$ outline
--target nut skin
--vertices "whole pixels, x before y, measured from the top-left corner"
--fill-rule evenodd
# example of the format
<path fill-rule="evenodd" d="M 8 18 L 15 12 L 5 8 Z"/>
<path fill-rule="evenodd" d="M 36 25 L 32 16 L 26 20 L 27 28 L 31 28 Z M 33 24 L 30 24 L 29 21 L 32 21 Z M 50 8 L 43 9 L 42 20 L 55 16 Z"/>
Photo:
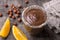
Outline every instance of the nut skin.
<path fill-rule="evenodd" d="M 11 4 L 11 8 L 15 7 L 14 6 L 14 4 Z"/>
<path fill-rule="evenodd" d="M 9 9 L 7 12 L 8 15 L 13 12 L 12 9 Z"/>
<path fill-rule="evenodd" d="M 18 23 L 14 22 L 13 25 L 17 26 L 17 24 Z"/>
<path fill-rule="evenodd" d="M 9 15 L 13 15 L 12 11 L 11 13 L 10 11 Z"/>
<path fill-rule="evenodd" d="M 16 14 L 16 17 L 20 17 L 19 14 Z"/>
<path fill-rule="evenodd" d="M 12 19 L 16 19 L 16 17 L 14 16 L 12 16 Z"/>
<path fill-rule="evenodd" d="M 30 2 L 27 0 L 25 0 L 25 3 L 28 4 Z"/>
<path fill-rule="evenodd" d="M 21 18 L 18 18 L 17 21 L 20 22 L 21 22 Z"/>
<path fill-rule="evenodd" d="M 11 4 L 11 8 L 14 10 L 15 9 L 17 9 L 14 4 Z"/>
<path fill-rule="evenodd" d="M 18 8 L 22 8 L 22 5 L 20 4 L 18 4 Z"/>
<path fill-rule="evenodd" d="M 5 4 L 4 7 L 7 8 L 8 8 L 8 4 Z"/>
<path fill-rule="evenodd" d="M 17 11 L 15 8 L 13 11 L 16 15 Z"/>
<path fill-rule="evenodd" d="M 7 10 L 10 12 L 13 12 L 12 9 Z"/>
<path fill-rule="evenodd" d="M 17 14 L 20 14 L 20 11 L 17 11 Z"/>
<path fill-rule="evenodd" d="M 10 18 L 12 18 L 12 15 L 9 15 Z"/>
<path fill-rule="evenodd" d="M 10 19 L 11 17 L 12 19 L 13 14 L 11 11 L 9 14 Z"/>
<path fill-rule="evenodd" d="M 3 16 L 1 12 L 0 15 L 1 18 Z"/>

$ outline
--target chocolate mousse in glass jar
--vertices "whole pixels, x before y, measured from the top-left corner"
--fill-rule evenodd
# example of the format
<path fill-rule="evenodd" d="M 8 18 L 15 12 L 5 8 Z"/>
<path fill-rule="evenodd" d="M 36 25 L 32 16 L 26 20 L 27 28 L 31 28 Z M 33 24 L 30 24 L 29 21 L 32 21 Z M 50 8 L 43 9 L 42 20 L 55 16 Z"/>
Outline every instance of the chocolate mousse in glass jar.
<path fill-rule="evenodd" d="M 22 20 L 24 24 L 24 26 L 28 32 L 32 35 L 36 35 L 40 33 L 43 29 L 47 23 L 47 18 L 48 20 L 47 13 L 41 6 L 35 5 L 33 5 L 28 7 L 23 11 L 22 16 Z"/>

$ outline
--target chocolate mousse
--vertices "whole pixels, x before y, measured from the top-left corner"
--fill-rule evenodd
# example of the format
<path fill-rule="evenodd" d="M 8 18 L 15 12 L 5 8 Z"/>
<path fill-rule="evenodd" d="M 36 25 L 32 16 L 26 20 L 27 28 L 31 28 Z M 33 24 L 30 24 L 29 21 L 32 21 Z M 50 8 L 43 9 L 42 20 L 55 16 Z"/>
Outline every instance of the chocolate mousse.
<path fill-rule="evenodd" d="M 24 14 L 24 17 L 26 21 L 27 22 L 32 26 L 38 26 L 45 22 L 47 18 L 46 15 L 42 10 L 38 9 L 32 9 L 30 10 Z"/>

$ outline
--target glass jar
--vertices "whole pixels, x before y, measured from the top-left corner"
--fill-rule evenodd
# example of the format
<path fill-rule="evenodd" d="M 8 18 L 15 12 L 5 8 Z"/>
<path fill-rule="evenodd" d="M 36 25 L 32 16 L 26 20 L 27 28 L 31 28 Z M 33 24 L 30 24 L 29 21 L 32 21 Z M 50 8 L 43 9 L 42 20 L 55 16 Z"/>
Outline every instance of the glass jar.
<path fill-rule="evenodd" d="M 48 19 L 47 12 L 41 7 L 37 5 L 33 5 L 28 7 L 23 11 L 22 16 L 22 20 L 24 24 L 24 26 L 28 32 L 32 35 L 36 35 L 40 33 L 43 29 L 47 23 L 48 20 L 46 19 Z M 26 13 L 30 10 L 32 9 L 38 9 L 42 10 L 44 14 L 46 17 L 46 18 L 45 22 L 39 25 L 35 26 L 33 24 L 33 26 L 29 24 L 26 20 L 24 14 L 25 16 L 25 12 Z"/>

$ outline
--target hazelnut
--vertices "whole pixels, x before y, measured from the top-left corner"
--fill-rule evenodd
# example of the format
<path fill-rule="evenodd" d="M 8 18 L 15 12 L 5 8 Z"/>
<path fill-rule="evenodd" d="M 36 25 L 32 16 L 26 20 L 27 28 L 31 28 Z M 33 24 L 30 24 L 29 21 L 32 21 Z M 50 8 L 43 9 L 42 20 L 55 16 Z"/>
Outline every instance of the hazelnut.
<path fill-rule="evenodd" d="M 18 10 L 14 9 L 13 12 L 16 13 L 17 11 Z"/>
<path fill-rule="evenodd" d="M 13 15 L 12 11 L 11 13 L 10 11 L 9 15 Z"/>
<path fill-rule="evenodd" d="M 17 14 L 20 14 L 20 11 L 17 11 Z"/>
<path fill-rule="evenodd" d="M 3 16 L 1 12 L 0 15 L 1 18 Z"/>
<path fill-rule="evenodd" d="M 19 14 L 16 14 L 16 17 L 19 17 Z"/>
<path fill-rule="evenodd" d="M 25 3 L 28 4 L 30 2 L 27 0 L 25 0 Z"/>
<path fill-rule="evenodd" d="M 22 5 L 18 5 L 18 8 L 22 8 Z"/>
<path fill-rule="evenodd" d="M 7 8 L 8 6 L 8 4 L 3 5 Z"/>
<path fill-rule="evenodd" d="M 10 18 L 12 18 L 12 15 L 9 15 Z"/>
<path fill-rule="evenodd" d="M 13 16 L 12 15 L 12 19 L 15 19 L 17 17 Z"/>
<path fill-rule="evenodd" d="M 13 8 L 12 6 L 13 10 L 17 10 L 17 9 L 14 5 Z"/>
<path fill-rule="evenodd" d="M 18 23 L 14 22 L 13 25 L 17 26 L 17 24 Z"/>
<path fill-rule="evenodd" d="M 12 9 L 7 10 L 10 12 L 12 12 Z"/>
<path fill-rule="evenodd" d="M 11 4 L 11 8 L 15 7 L 14 6 L 14 4 Z"/>
<path fill-rule="evenodd" d="M 21 22 L 21 18 L 16 19 L 19 21 L 17 22 Z"/>

